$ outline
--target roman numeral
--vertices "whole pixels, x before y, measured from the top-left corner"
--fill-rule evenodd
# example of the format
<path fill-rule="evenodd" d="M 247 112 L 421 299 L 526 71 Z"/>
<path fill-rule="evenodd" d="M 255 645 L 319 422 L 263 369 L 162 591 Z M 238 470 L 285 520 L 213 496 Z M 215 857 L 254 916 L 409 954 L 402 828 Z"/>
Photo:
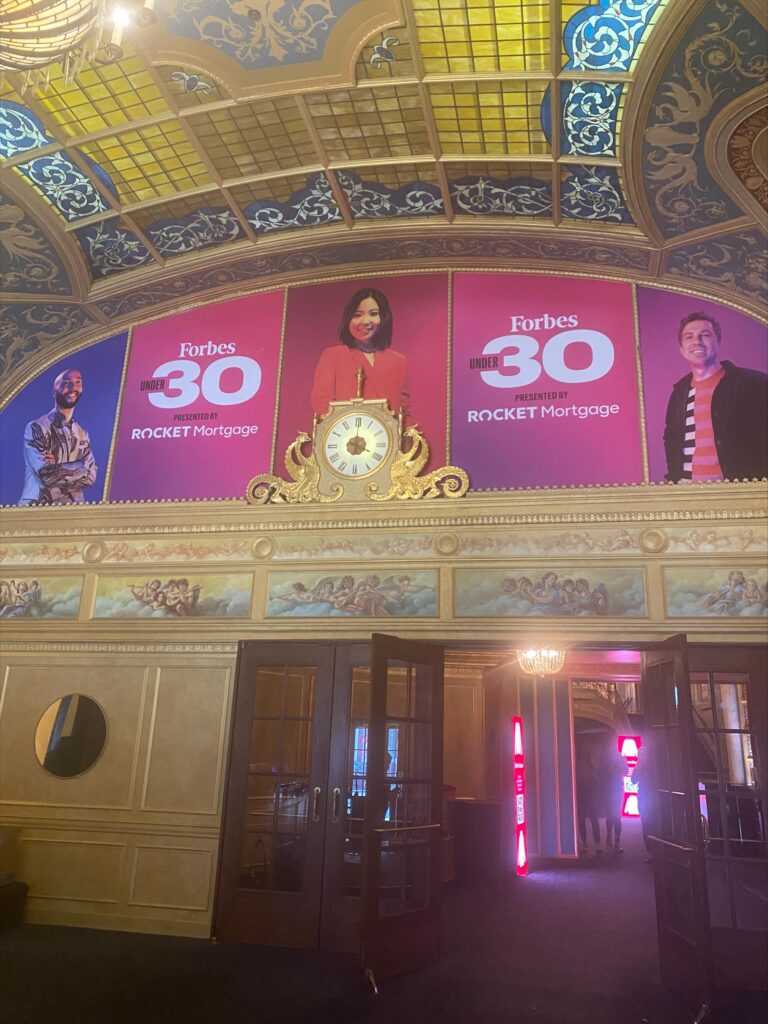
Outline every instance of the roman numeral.
<path fill-rule="evenodd" d="M 377 461 L 381 461 L 383 456 L 381 454 L 377 452 L 373 452 L 372 455 L 373 459 Z"/>
<path fill-rule="evenodd" d="M 348 421 L 344 420 L 346 421 L 342 421 L 342 427 L 345 431 L 349 429 L 349 425 Z"/>
<path fill-rule="evenodd" d="M 334 463 L 338 461 L 340 457 L 338 454 L 339 453 L 335 453 L 330 456 L 330 460 L 333 464 Z"/>
<path fill-rule="evenodd" d="M 343 461 L 339 463 L 339 470 L 343 471 L 346 470 L 347 466 L 347 461 Z"/>
<path fill-rule="evenodd" d="M 361 417 L 357 417 L 355 423 L 357 429 L 361 426 L 361 421 L 362 423 Z"/>

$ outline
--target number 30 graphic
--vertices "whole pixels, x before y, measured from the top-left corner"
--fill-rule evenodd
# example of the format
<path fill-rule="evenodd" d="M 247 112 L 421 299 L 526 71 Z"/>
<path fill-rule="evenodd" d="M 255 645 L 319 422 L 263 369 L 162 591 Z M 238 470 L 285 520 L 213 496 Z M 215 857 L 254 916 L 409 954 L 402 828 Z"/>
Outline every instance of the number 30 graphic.
<path fill-rule="evenodd" d="M 169 377 L 165 390 L 161 392 L 151 392 L 147 396 L 151 404 L 159 408 L 182 408 L 195 402 L 200 394 L 211 404 L 223 406 L 241 404 L 254 396 L 260 388 L 262 375 L 259 363 L 251 357 L 241 356 L 228 356 L 216 360 L 209 364 L 204 371 L 199 386 L 196 382 L 200 374 L 200 365 L 192 360 L 179 359 L 166 362 L 157 367 L 153 374 L 155 378 Z M 241 381 L 238 389 L 230 392 L 221 390 L 221 376 L 229 368 L 241 371 Z"/>
<path fill-rule="evenodd" d="M 482 355 L 501 355 L 504 370 L 517 370 L 515 374 L 499 370 L 483 371 L 480 375 L 484 383 L 497 388 L 516 388 L 528 385 L 536 381 L 542 372 L 542 367 L 552 379 L 562 383 L 583 383 L 599 379 L 610 371 L 614 362 L 614 348 L 610 339 L 602 332 L 585 329 L 561 331 L 550 337 L 541 350 L 541 364 L 537 358 L 540 347 L 539 342 L 527 335 L 509 335 L 496 338 L 486 344 Z M 570 344 L 584 343 L 591 349 L 591 363 L 582 369 L 572 369 L 565 364 L 564 353 Z"/>

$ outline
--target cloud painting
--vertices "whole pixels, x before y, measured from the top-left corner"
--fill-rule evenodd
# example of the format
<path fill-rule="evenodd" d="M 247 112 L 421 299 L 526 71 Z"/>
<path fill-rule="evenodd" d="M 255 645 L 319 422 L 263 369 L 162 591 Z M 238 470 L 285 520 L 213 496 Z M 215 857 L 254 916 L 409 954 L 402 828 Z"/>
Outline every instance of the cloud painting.
<path fill-rule="evenodd" d="M 459 570 L 456 574 L 456 616 L 461 617 L 579 618 L 592 617 L 644 617 L 646 613 L 643 572 L 640 568 L 566 567 L 551 568 L 519 568 L 507 570 Z"/>
<path fill-rule="evenodd" d="M 754 566 L 731 568 L 723 567 L 695 568 L 687 567 L 664 569 L 664 579 L 667 613 L 667 617 L 724 617 L 759 618 L 768 616 L 768 574 L 764 567 Z"/>
<path fill-rule="evenodd" d="M 252 578 L 249 574 L 197 574 L 186 577 L 168 578 L 166 573 L 158 576 L 136 575 L 129 577 L 101 577 L 98 582 L 94 618 L 142 618 L 188 620 L 194 618 L 250 618 Z"/>
<path fill-rule="evenodd" d="M 434 569 L 409 573 L 381 574 L 360 572 L 344 575 L 277 573 L 270 576 L 267 617 L 324 617 L 361 618 L 394 616 L 414 618 L 421 617 L 433 617 L 437 615 L 437 573 Z"/>

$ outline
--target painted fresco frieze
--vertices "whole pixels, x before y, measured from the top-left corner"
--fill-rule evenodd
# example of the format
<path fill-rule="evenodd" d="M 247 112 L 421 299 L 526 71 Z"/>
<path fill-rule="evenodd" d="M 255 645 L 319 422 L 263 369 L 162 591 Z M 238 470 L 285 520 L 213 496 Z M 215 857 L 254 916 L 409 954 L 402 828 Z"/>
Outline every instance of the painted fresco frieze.
<path fill-rule="evenodd" d="M 610 617 L 615 618 L 634 618 L 647 616 L 643 570 L 638 568 L 568 567 L 557 566 L 557 570 L 537 567 L 525 567 L 513 569 L 476 569 L 458 570 L 455 575 L 455 612 L 458 617 L 580 618 Z"/>
<path fill-rule="evenodd" d="M 498 259 L 518 263 L 532 261 L 586 264 L 599 268 L 619 268 L 632 271 L 647 271 L 652 250 L 626 244 L 608 245 L 553 238 L 510 238 L 508 232 L 500 236 L 429 237 L 350 243 L 331 243 L 258 257 L 249 257 L 221 266 L 208 267 L 161 282 L 147 283 L 143 287 L 95 303 L 105 316 L 111 319 L 124 317 L 181 298 L 242 283 L 257 284 L 259 279 L 299 271 L 385 261 Z"/>
<path fill-rule="evenodd" d="M 733 99 L 749 91 L 764 78 L 768 65 L 768 57 L 765 52 L 765 35 L 755 20 L 739 5 L 721 0 L 713 0 L 694 23 L 683 46 L 678 49 L 655 93 L 645 133 L 644 149 L 645 185 L 656 221 L 666 239 L 739 216 L 741 211 L 709 173 L 705 162 L 704 145 L 713 118 Z"/>
<path fill-rule="evenodd" d="M 49 344 L 95 323 L 94 319 L 82 306 L 60 304 L 20 305 L 0 306 L 0 374 L 6 373 L 21 364 L 25 358 L 38 352 Z"/>
<path fill-rule="evenodd" d="M 67 295 L 72 291 L 71 283 L 60 257 L 42 229 L 29 215 L 8 197 L 0 195 L 0 288 L 7 293 Z"/>
<path fill-rule="evenodd" d="M 0 579 L 0 620 L 77 619 L 82 587 L 82 579 L 70 577 L 4 578 Z"/>
<path fill-rule="evenodd" d="M 768 256 L 764 237 L 757 229 L 712 239 L 697 241 L 673 251 L 669 257 L 668 272 L 675 275 L 703 280 L 730 290 L 734 290 L 764 303 L 768 297 Z"/>
<path fill-rule="evenodd" d="M 93 617 L 97 619 L 116 618 L 138 619 L 153 618 L 181 620 L 195 618 L 247 618 L 250 614 L 252 576 L 245 574 L 203 575 L 170 577 L 160 574 L 155 576 L 99 577 Z"/>
<path fill-rule="evenodd" d="M 696 567 L 668 568 L 664 570 L 664 581 L 667 616 L 673 618 L 682 617 L 705 618 L 712 617 L 751 618 L 768 616 L 768 577 L 765 566 L 752 565 L 730 568 L 724 566 L 712 568 Z"/>
<path fill-rule="evenodd" d="M 301 617 L 323 617 L 362 618 L 395 616 L 413 618 L 431 617 L 437 615 L 437 573 L 433 570 L 421 570 L 408 573 L 363 573 L 330 575 L 314 574 L 270 574 L 268 607 L 266 614 L 268 618 Z"/>

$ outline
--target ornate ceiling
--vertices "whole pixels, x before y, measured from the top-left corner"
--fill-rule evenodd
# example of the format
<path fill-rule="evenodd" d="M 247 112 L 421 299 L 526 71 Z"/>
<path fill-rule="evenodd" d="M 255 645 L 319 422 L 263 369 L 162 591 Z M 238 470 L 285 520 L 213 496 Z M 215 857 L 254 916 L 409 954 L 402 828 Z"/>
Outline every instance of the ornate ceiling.
<path fill-rule="evenodd" d="M 183 304 L 311 275 L 452 264 L 569 270 L 669 284 L 729 301 L 761 316 L 766 298 L 766 210 L 768 186 L 768 120 L 764 5 L 754 0 L 375 0 L 156 0 L 157 24 L 128 29 L 119 61 L 89 64 L 70 82 L 55 65 L 46 84 L 29 88 L 23 75 L 8 74 L 0 90 L 2 312 L 0 368 L 6 373 L 6 395 L 35 366 L 71 346 Z"/>

